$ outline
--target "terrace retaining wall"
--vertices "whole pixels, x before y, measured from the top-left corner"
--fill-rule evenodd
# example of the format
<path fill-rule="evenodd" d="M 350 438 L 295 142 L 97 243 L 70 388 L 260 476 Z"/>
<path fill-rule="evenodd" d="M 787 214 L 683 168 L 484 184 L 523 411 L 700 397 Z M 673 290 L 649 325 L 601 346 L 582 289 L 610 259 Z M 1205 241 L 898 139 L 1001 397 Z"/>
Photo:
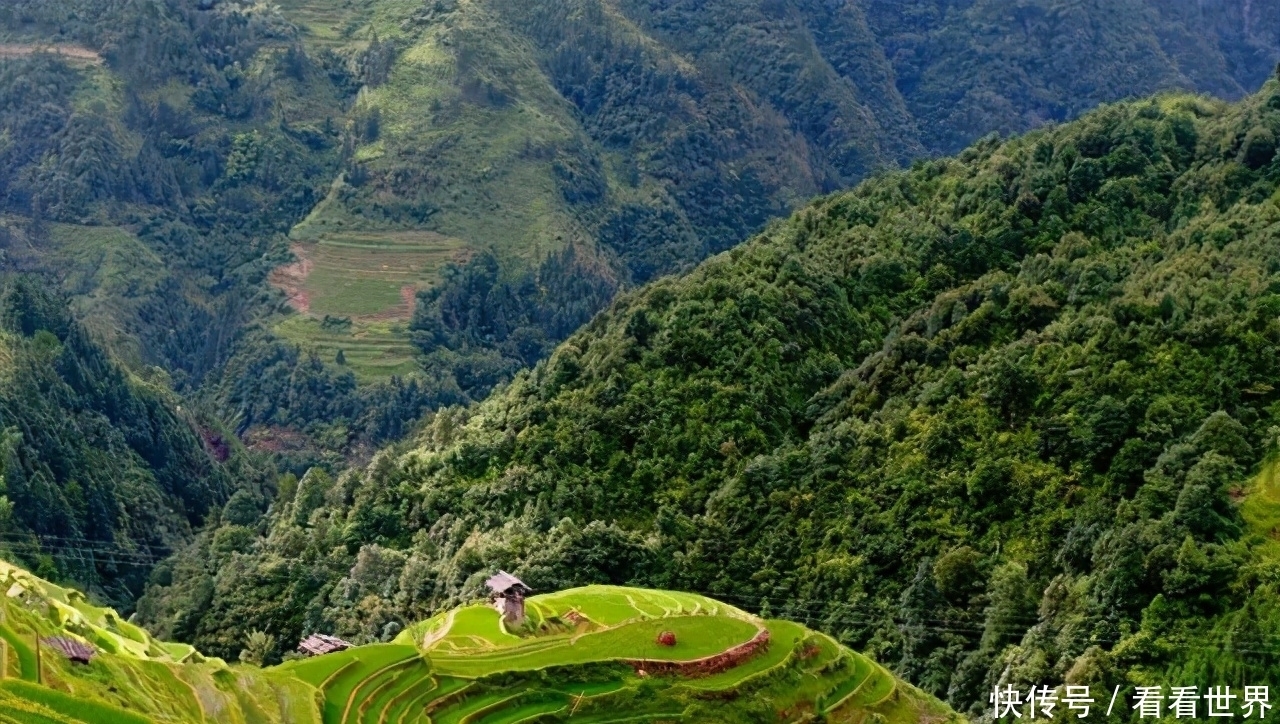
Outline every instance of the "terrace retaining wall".
<path fill-rule="evenodd" d="M 737 666 L 768 648 L 770 641 L 770 632 L 763 628 L 750 640 L 730 648 L 718 654 L 690 661 L 671 661 L 640 659 L 630 659 L 624 660 L 637 671 L 650 675 L 693 677 L 709 676 Z"/>

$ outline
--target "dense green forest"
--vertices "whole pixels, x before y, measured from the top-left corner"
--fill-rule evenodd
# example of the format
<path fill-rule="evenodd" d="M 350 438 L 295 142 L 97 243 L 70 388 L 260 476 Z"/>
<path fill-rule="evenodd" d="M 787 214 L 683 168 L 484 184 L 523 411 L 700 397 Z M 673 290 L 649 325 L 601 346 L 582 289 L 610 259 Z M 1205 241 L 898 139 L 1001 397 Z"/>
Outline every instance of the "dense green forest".
<path fill-rule="evenodd" d="M 193 531 L 228 500 L 235 478 L 247 487 L 256 477 L 239 456 L 232 460 L 230 445 L 209 420 L 183 410 L 174 395 L 160 383 L 135 377 L 115 362 L 71 316 L 60 299 L 32 278 L 14 277 L 0 283 L 0 474 L 0 550 L 8 557 L 31 562 L 47 575 L 76 582 L 110 601 L 129 604 L 140 594 L 153 564 L 190 540 Z"/>
<path fill-rule="evenodd" d="M 352 90 L 339 69 L 332 78 L 289 41 L 297 32 L 277 15 L 258 11 L 206 12 L 193 3 L 67 3 L 7 3 L 0 11 L 0 26 L 16 40 L 52 40 L 101 53 L 101 63 L 51 52 L 33 52 L 0 60 L 0 123 L 5 141 L 0 147 L 0 236 L 7 266 L 43 275 L 68 295 L 81 321 L 133 370 L 162 369 L 174 390 L 209 401 L 220 416 L 241 426 L 339 423 L 336 441 L 320 446 L 341 453 L 350 442 L 394 439 L 429 406 L 462 398 L 431 382 L 394 379 L 359 389 L 350 373 L 272 335 L 262 323 L 281 303 L 266 286 L 267 273 L 288 258 L 283 235 L 312 208 L 338 168 L 342 146 L 341 107 Z M 301 454 L 304 462 L 320 455 L 312 445 Z"/>
<path fill-rule="evenodd" d="M 598 580 L 704 591 L 753 610 L 803 620 L 891 663 L 912 682 L 964 709 L 996 679 L 1103 681 L 1168 669 L 1225 677 L 1264 674 L 1273 577 L 1266 461 L 1276 446 L 1276 144 L 1280 112 L 1274 80 L 1236 106 L 1180 94 L 1115 105 L 1061 126 L 1098 104 L 1178 88 L 1238 99 L 1268 79 L 1280 54 L 1280 5 L 1190 2 L 714 0 L 647 3 L 628 0 L 286 0 L 270 5 L 232 0 L 15 0 L 0 4 L 0 248 L 6 281 L 3 542 L 39 573 L 82 584 L 127 610 L 158 559 L 193 536 L 195 543 L 157 568 L 137 612 L 159 632 L 234 658 L 251 631 L 272 631 L 279 648 L 301 633 L 325 628 L 365 641 L 471 596 L 488 566 L 508 566 L 544 590 Z M 819 193 L 830 194 L 785 221 L 773 221 Z"/>
<path fill-rule="evenodd" d="M 1270 678 L 1279 666 L 1273 646 L 1280 488 L 1272 458 L 1280 449 L 1280 166 L 1280 82 L 1235 105 L 1183 94 L 1107 106 L 1078 121 L 1006 141 L 988 137 L 953 159 L 927 160 L 826 197 L 683 277 L 665 279 L 624 296 L 540 363 L 478 405 L 440 410 L 413 440 L 379 454 L 365 470 L 285 478 L 265 518 L 206 530 L 199 545 L 164 565 L 138 612 L 160 632 L 229 654 L 252 629 L 275 630 L 283 641 L 322 628 L 365 640 L 471 596 L 485 571 L 503 566 L 542 591 L 588 582 L 630 583 L 706 592 L 755 610 L 803 620 L 892 665 L 907 679 L 964 711 L 983 707 L 993 683 L 1114 683 L 1180 679 L 1238 685 Z"/>
<path fill-rule="evenodd" d="M 405 433 L 427 410 L 477 399 L 541 357 L 625 290 L 725 250 L 814 195 L 849 186 L 872 172 L 958 149 L 989 132 L 1011 133 L 1074 117 L 1099 103 L 1180 86 L 1234 99 L 1259 86 L 1280 55 L 1280 10 L 1272 0 L 1232 4 L 1129 0 L 1107 3 L 920 0 L 913 2 L 783 0 L 647 3 L 626 0 L 443 0 L 428 2 L 287 0 L 271 5 L 231 0 L 16 0 L 0 6 L 0 199 L 7 265 L 48 275 L 69 296 L 78 319 L 132 369 L 161 367 L 181 393 L 207 400 L 241 437 L 301 473 L 311 462 L 358 458 Z M 295 284 L 267 282 L 291 262 L 318 267 Z"/>

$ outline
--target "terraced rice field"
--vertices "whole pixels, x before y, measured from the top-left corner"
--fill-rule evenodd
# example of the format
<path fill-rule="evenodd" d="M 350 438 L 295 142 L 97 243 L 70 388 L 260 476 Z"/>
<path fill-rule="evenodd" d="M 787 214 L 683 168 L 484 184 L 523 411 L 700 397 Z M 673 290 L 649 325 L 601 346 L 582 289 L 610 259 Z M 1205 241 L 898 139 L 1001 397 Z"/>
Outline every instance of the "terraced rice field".
<path fill-rule="evenodd" d="M 557 638 L 554 645 L 545 645 L 540 642 L 490 651 L 460 651 L 456 653 L 432 653 L 432 663 L 442 672 L 462 676 L 481 676 L 498 671 L 527 671 L 620 658 L 688 661 L 714 655 L 751 639 L 759 629 L 750 622 L 726 617 L 691 616 L 648 620 L 577 636 L 565 636 Z M 677 639 L 676 646 L 664 647 L 655 641 L 662 631 L 673 631 Z"/>
<path fill-rule="evenodd" d="M 530 624 L 509 632 L 492 608 L 480 604 L 455 609 L 408 628 L 391 644 L 372 644 L 269 668 L 153 660 L 132 649 L 98 655 L 91 678 L 76 678 L 88 669 L 45 659 L 46 678 L 61 682 L 54 688 L 11 677 L 0 682 L 0 724 L 208 724 L 245 721 L 298 724 L 621 724 L 625 722 L 716 724 L 762 721 L 796 722 L 820 720 L 843 724 L 865 724 L 873 714 L 886 724 L 944 720 L 945 708 L 908 687 L 900 686 L 886 670 L 825 636 L 786 621 L 764 621 L 725 604 L 692 594 L 594 586 L 529 599 Z M 640 660 L 686 661 L 720 653 L 755 636 L 763 625 L 770 633 L 770 646 L 720 672 L 699 678 L 691 671 L 667 671 Z M 43 600 L 155 645 L 144 632 L 116 624 L 117 614 L 89 606 L 66 590 L 52 586 L 32 588 Z M 10 674 L 32 675 L 21 632 L 33 626 L 53 630 L 29 611 L 14 609 L 11 622 L 0 627 L 15 643 Z M 655 642 L 661 631 L 675 631 L 678 644 L 664 648 Z"/>
<path fill-rule="evenodd" d="M 341 350 L 347 366 L 360 382 L 375 381 L 397 375 L 405 377 L 414 373 L 420 368 L 416 360 L 419 351 L 408 340 L 408 324 L 401 322 L 369 322 L 353 321 L 346 324 L 326 325 L 323 320 L 301 315 L 292 315 L 276 325 L 275 332 L 283 338 L 319 355 L 322 360 L 333 363 Z"/>
<path fill-rule="evenodd" d="M 326 362 L 335 363 L 341 351 L 344 362 L 362 383 L 412 375 L 419 370 L 417 349 L 410 343 L 408 324 L 413 314 L 417 292 L 432 285 L 447 262 L 464 260 L 467 251 L 462 241 L 423 231 L 373 232 L 318 232 L 314 226 L 298 231 L 292 248 L 297 261 L 274 270 L 270 282 L 283 291 L 298 314 L 277 323 L 275 333 L 305 349 L 314 351 Z"/>
<path fill-rule="evenodd" d="M 291 248 L 298 261 L 274 271 L 271 282 L 286 292 L 296 310 L 317 317 L 329 316 L 371 320 L 407 320 L 411 317 L 416 291 L 431 285 L 444 265 L 465 258 L 465 246 L 462 241 L 426 231 L 393 231 L 389 232 L 325 232 L 294 243 Z"/>
<path fill-rule="evenodd" d="M 324 47 L 330 47 L 342 44 L 355 33 L 361 23 L 365 3 L 354 0 L 329 0 L 325 2 L 318 2 L 314 0 L 278 0 L 277 4 L 287 17 L 301 29 L 304 37 L 309 44 Z"/>
<path fill-rule="evenodd" d="M 637 619 L 684 615 L 727 616 L 746 619 L 751 617 L 741 610 L 706 597 L 690 593 L 636 589 L 612 586 L 594 585 L 556 593 L 535 596 L 527 599 L 526 606 L 531 615 L 542 619 L 563 615 L 572 609 L 597 625 L 612 626 Z"/>
<path fill-rule="evenodd" d="M 771 635 L 771 644 L 765 652 L 740 665 L 721 673 L 702 678 L 688 680 L 683 686 L 696 691 L 724 691 L 736 688 L 754 677 L 768 672 L 777 667 L 785 665 L 796 653 L 807 633 L 801 625 L 786 621 L 770 621 L 766 623 Z"/>

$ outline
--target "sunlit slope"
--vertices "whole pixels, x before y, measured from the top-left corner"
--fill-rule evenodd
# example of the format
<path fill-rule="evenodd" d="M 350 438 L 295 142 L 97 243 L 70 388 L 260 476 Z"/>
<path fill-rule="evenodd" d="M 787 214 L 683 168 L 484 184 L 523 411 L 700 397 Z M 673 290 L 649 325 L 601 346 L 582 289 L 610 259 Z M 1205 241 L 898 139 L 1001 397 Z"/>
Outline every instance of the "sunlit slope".
<path fill-rule="evenodd" d="M 326 724 L 577 722 L 711 722 L 804 721 L 820 715 L 833 722 L 863 721 L 871 714 L 896 722 L 944 719 L 950 714 L 944 706 L 897 680 L 879 665 L 796 623 L 759 618 L 706 597 L 682 593 L 594 586 L 534 597 L 528 600 L 528 622 L 517 630 L 507 630 L 496 611 L 482 603 L 458 608 L 406 629 L 394 642 L 367 645 L 265 669 L 205 659 L 189 647 L 158 642 L 111 611 L 89 605 L 78 592 L 52 585 L 8 564 L 0 564 L 0 583 L 5 589 L 3 635 L 5 677 L 0 683 L 0 722 L 19 724 L 81 724 L 187 722 Z M 70 664 L 46 644 L 39 656 L 35 650 L 36 635 L 75 637 L 94 644 L 100 651 L 89 665 Z M 674 645 L 659 644 L 659 634 L 674 633 Z"/>
<path fill-rule="evenodd" d="M 324 689 L 326 723 L 375 722 L 692 721 L 718 722 L 800 721 L 822 714 L 829 721 L 861 721 L 872 713 L 894 722 L 946 717 L 946 708 L 893 677 L 872 661 L 792 622 L 763 620 L 719 602 L 692 594 L 603 586 L 593 586 L 529 598 L 527 623 L 516 633 L 503 626 L 496 611 L 480 604 L 458 608 L 406 629 L 393 644 L 370 646 L 279 667 Z M 658 634 L 673 632 L 675 645 L 659 645 Z M 739 656 L 738 652 L 760 640 L 769 643 Z"/>
<path fill-rule="evenodd" d="M 1259 549 L 1268 559 L 1280 561 L 1280 460 L 1274 459 L 1264 465 L 1257 476 L 1246 490 L 1240 508 L 1241 515 L 1247 527 L 1246 541 Z"/>
<path fill-rule="evenodd" d="M 5 562 L 0 562 L 0 608 L 3 612 L 0 635 L 3 640 L 3 678 L 0 682 L 0 722 L 19 724 L 141 724 L 147 722 L 226 722 L 236 724 L 280 722 L 307 724 L 320 720 L 314 689 L 302 680 L 251 667 L 231 667 L 221 660 L 204 658 L 188 645 L 156 641 L 147 632 L 123 620 L 115 611 L 90 605 L 81 592 L 53 585 Z M 45 644 L 37 654 L 36 640 L 56 636 L 90 642 L 99 652 L 88 666 L 73 664 Z"/>

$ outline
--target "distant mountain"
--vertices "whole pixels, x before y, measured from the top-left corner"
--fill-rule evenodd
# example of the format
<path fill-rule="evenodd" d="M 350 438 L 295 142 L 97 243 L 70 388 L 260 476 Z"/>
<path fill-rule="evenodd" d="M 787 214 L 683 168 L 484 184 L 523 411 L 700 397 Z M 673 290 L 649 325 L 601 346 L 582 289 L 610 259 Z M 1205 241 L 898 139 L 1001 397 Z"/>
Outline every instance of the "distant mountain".
<path fill-rule="evenodd" d="M 170 563 L 138 607 L 144 620 L 215 651 L 255 628 L 294 632 L 313 628 L 372 638 L 390 622 L 423 617 L 461 602 L 478 572 L 500 565 L 541 590 L 604 582 L 699 591 L 754 610 L 801 620 L 893 665 L 898 675 L 965 712 L 980 711 L 994 683 L 1115 685 L 1135 681 L 1264 681 L 1278 674 L 1268 641 L 1274 630 L 1280 445 L 1280 80 L 1235 105 L 1180 93 L 1107 106 L 1076 121 L 1009 140 L 984 139 L 955 158 L 925 161 L 825 197 L 683 276 L 663 279 L 624 296 L 535 367 L 478 405 L 436 412 L 414 439 L 379 454 L 367 468 L 332 478 L 317 469 L 282 486 L 257 535 L 224 525 Z"/>
<path fill-rule="evenodd" d="M 184 392 L 203 388 L 251 444 L 308 462 L 361 451 L 400 435 L 428 408 L 483 397 L 493 385 L 541 358 L 624 289 L 690 266 L 736 243 L 813 196 L 851 185 L 871 173 L 960 148 L 990 132 L 1010 133 L 1070 118 L 1103 102 L 1178 86 L 1234 99 L 1257 88 L 1280 57 L 1280 9 L 1274 0 L 1240 2 L 890 1 L 431 0 L 427 2 L 287 0 L 271 5 L 230 0 L 132 1 L 16 0 L 0 6 L 0 127 L 0 204 L 16 225 L 23 218 L 61 224 L 63 237 L 94 242 L 74 254 L 41 244 L 13 249 L 8 263 L 50 273 L 77 302 L 78 315 L 129 364 L 162 366 Z M 120 240 L 121 265 L 146 271 L 143 285 L 92 272 L 104 240 Z"/>

